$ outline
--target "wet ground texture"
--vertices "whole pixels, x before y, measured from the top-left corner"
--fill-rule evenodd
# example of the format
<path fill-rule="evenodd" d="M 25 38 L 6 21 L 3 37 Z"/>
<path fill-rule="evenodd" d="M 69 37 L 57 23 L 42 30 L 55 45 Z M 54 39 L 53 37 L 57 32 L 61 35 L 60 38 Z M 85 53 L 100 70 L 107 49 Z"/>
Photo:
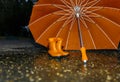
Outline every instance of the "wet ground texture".
<path fill-rule="evenodd" d="M 83 64 L 83 62 L 81 60 L 81 55 L 80 51 L 67 51 L 71 54 L 69 56 L 60 58 L 56 58 L 50 57 L 46 50 L 35 45 L 30 41 L 32 40 L 24 40 L 18 39 L 20 40 L 0 40 L 0 82 L 119 82 L 120 80 L 120 64 L 119 51 L 113 50 L 94 50 L 96 51 L 91 50 L 87 51 L 87 53 L 89 60 L 87 63 L 88 64 Z"/>

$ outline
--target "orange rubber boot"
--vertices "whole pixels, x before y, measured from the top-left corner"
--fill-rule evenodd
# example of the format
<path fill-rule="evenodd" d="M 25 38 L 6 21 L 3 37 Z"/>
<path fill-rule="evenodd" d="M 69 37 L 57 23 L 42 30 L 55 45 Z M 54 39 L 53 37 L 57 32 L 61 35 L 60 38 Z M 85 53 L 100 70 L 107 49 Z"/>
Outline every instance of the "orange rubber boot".
<path fill-rule="evenodd" d="M 56 46 L 56 38 L 49 38 L 49 48 L 48 52 L 51 56 L 56 57 L 60 57 L 62 54 L 57 51 Z"/>
<path fill-rule="evenodd" d="M 82 60 L 85 64 L 88 60 L 88 58 L 86 54 L 86 50 L 85 47 L 82 47 L 80 50 L 82 54 Z"/>
<path fill-rule="evenodd" d="M 62 56 L 67 56 L 69 53 L 62 50 L 62 41 L 64 41 L 60 38 L 55 38 L 57 39 L 56 48 L 58 52 L 62 54 Z"/>

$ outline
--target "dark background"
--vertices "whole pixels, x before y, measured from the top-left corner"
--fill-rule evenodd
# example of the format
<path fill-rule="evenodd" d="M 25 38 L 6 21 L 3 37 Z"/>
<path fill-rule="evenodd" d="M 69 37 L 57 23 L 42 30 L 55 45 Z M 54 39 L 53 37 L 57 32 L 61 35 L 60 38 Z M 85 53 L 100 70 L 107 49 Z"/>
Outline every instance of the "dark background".
<path fill-rule="evenodd" d="M 25 28 L 29 23 L 30 16 L 32 11 L 32 8 L 35 2 L 37 2 L 37 0 L 0 0 L 0 36 L 28 36 L 29 34 L 29 33 Z"/>

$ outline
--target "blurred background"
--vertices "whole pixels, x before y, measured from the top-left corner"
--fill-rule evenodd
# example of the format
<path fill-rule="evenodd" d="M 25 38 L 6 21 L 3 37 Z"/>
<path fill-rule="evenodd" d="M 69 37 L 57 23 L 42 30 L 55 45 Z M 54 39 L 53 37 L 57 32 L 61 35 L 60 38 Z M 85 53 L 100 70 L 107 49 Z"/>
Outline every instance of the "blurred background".
<path fill-rule="evenodd" d="M 29 22 L 30 17 L 33 5 L 38 1 L 36 0 L 0 0 L 0 36 L 18 36 L 29 37 L 31 36 L 29 30 L 27 30 L 27 26 Z"/>

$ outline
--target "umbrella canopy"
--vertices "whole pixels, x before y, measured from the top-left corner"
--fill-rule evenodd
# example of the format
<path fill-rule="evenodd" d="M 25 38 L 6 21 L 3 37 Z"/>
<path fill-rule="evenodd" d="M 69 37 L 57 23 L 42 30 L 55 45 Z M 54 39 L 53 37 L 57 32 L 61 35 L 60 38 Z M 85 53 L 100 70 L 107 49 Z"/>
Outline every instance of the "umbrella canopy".
<path fill-rule="evenodd" d="M 66 50 L 79 50 L 82 46 L 86 47 L 86 49 L 117 49 L 118 44 L 120 41 L 120 36 L 119 38 L 120 32 L 120 0 L 39 0 L 33 7 L 33 8 L 30 20 L 29 25 L 30 30 L 36 42 L 42 45 L 47 47 L 48 45 L 48 38 L 53 37 L 58 37 L 63 38 L 63 48 Z"/>

